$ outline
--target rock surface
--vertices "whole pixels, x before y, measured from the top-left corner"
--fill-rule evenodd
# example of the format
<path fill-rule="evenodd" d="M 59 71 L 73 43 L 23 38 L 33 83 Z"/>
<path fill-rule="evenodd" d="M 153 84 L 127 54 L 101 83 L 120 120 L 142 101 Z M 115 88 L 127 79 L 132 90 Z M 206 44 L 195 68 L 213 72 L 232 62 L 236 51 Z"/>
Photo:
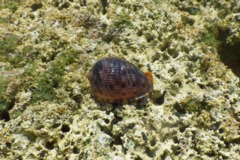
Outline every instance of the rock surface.
<path fill-rule="evenodd" d="M 132 0 L 111 1 L 103 0 L 47 0 L 41 1 L 31 0 L 15 1 L 4 1 L 0 6 L 0 141 L 0 159 L 112 159 L 116 160 L 131 159 L 240 159 L 240 102 L 239 98 L 240 54 L 240 2 L 232 0 L 228 1 L 221 0 L 212 2 L 168 0 L 146 0 L 142 1 Z M 91 67 L 98 59 L 110 56 L 115 56 L 124 58 L 133 63 L 144 71 L 151 71 L 154 76 L 154 89 L 146 106 L 137 107 L 133 104 L 126 104 L 119 106 L 96 103 L 91 97 L 89 84 L 85 76 Z"/>

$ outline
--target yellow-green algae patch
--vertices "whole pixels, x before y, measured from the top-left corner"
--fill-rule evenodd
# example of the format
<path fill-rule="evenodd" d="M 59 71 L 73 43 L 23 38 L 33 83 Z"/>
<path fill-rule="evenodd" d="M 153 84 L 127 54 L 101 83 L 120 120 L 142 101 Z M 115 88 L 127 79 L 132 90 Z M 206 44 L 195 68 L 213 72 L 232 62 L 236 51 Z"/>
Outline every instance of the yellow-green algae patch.
<path fill-rule="evenodd" d="M 168 1 L 149 0 L 145 1 L 103 1 L 95 0 L 87 1 L 69 0 L 43 1 L 26 0 L 22 1 L 4 1 L 0 8 L 0 98 L 0 159 L 151 159 L 239 159 L 239 144 L 240 104 L 239 73 L 235 68 L 239 62 L 237 58 L 239 45 L 239 12 L 240 4 L 236 1 L 232 2 L 222 1 L 215 2 L 185 1 L 172 0 Z M 92 65 L 99 59 L 108 56 L 118 56 L 126 59 L 134 64 L 144 71 L 152 71 L 154 78 L 154 90 L 145 106 L 137 106 L 133 104 L 115 105 L 97 103 L 91 96 L 90 85 L 85 77 Z"/>

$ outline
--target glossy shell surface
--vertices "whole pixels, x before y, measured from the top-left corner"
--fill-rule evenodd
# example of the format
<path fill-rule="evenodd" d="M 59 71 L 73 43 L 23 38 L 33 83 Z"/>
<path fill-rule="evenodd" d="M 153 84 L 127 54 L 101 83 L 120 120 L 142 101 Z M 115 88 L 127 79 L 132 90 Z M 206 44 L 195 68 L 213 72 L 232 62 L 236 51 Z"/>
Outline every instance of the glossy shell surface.
<path fill-rule="evenodd" d="M 100 101 L 111 102 L 124 102 L 132 100 L 136 100 L 144 97 L 150 93 L 153 89 L 153 81 L 151 72 L 144 73 L 133 64 L 125 60 L 119 58 L 113 57 L 104 58 L 97 61 L 87 76 L 88 79 L 91 85 L 92 94 L 96 99 Z"/>

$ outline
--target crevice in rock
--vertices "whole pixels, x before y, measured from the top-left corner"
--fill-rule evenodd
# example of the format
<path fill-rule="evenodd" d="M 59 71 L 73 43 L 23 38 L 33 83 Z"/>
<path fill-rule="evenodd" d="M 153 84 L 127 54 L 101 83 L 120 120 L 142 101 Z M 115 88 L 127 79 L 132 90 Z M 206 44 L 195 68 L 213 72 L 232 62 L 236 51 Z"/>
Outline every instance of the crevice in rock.
<path fill-rule="evenodd" d="M 106 8 L 108 7 L 108 1 L 106 0 L 101 0 L 103 9 L 102 13 L 104 14 L 108 13 L 107 12 Z"/>
<path fill-rule="evenodd" d="M 232 34 L 230 28 L 225 26 L 219 26 L 218 29 L 218 35 L 217 39 L 220 40 L 220 44 L 218 48 L 218 52 L 221 60 L 225 65 L 229 67 L 236 76 L 240 77 L 240 38 L 233 35 Z"/>

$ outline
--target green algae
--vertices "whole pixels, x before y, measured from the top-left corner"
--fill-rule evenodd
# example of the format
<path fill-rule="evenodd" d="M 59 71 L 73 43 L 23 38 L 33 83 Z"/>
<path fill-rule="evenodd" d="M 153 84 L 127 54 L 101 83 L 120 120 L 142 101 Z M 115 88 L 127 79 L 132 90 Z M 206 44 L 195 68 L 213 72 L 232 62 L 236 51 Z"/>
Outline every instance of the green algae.
<path fill-rule="evenodd" d="M 221 60 L 225 65 L 232 69 L 233 72 L 239 77 L 240 77 L 240 70 L 238 66 L 239 66 L 240 58 L 239 59 L 240 51 L 240 36 L 236 36 L 237 34 L 233 37 L 231 33 L 231 28 L 225 24 L 223 23 L 213 23 L 208 26 L 206 31 L 202 33 L 198 41 L 199 42 L 216 49 Z"/>
<path fill-rule="evenodd" d="M 81 52 L 73 52 L 69 54 L 65 53 L 59 54 L 53 61 L 49 62 L 49 65 L 45 71 L 41 73 L 40 74 L 36 73 L 38 66 L 34 63 L 28 68 L 26 70 L 24 76 L 34 80 L 33 81 L 29 81 L 24 84 L 25 88 L 28 90 L 32 90 L 33 94 L 32 97 L 31 102 L 34 103 L 38 101 L 52 101 L 57 99 L 56 94 L 54 90 L 62 86 L 63 81 L 63 77 L 65 73 L 65 68 L 73 63 L 77 62 L 78 57 L 80 53 Z"/>
<path fill-rule="evenodd" d="M 207 101 L 197 99 L 197 98 L 192 97 L 188 97 L 184 99 L 179 103 L 175 104 L 174 108 L 180 113 L 197 113 L 197 114 L 201 113 L 202 110 L 209 110 L 211 109 L 211 105 L 206 102 Z"/>
<path fill-rule="evenodd" d="M 0 88 L 0 115 L 3 111 L 7 110 L 8 106 L 9 103 L 8 103 L 6 98 L 5 95 L 6 90 L 9 83 L 9 79 L 7 78 L 2 77 L 0 80 L 0 85 L 1 83 Z"/>
<path fill-rule="evenodd" d="M 204 32 L 202 33 L 201 34 L 198 40 L 200 42 L 202 42 L 207 45 L 212 47 L 216 48 L 221 45 L 221 43 L 217 38 L 217 28 L 213 27 L 215 28 L 210 28 Z"/>
<path fill-rule="evenodd" d="M 8 94 L 8 87 L 11 81 L 9 77 L 2 76 L 0 80 L 0 85 L 1 83 L 0 88 L 0 120 L 3 119 L 5 119 L 6 121 L 5 112 L 6 114 L 8 110 L 12 108 L 11 107 L 13 103 L 14 99 L 13 97 L 15 96 L 16 92 Z"/>
<path fill-rule="evenodd" d="M 5 0 L 5 2 L 1 2 L 5 5 L 0 6 L 0 9 L 4 8 L 8 8 L 9 9 L 13 12 L 15 12 L 16 11 L 18 7 L 18 3 L 14 0 Z"/>
<path fill-rule="evenodd" d="M 0 23 L 10 23 L 10 18 L 0 18 Z"/>
<path fill-rule="evenodd" d="M 205 107 L 207 105 L 202 102 L 198 100 L 194 99 L 187 99 L 182 101 L 183 105 L 182 103 L 184 110 L 186 110 L 186 111 L 191 113 L 194 112 L 198 112 L 205 108 Z"/>
<path fill-rule="evenodd" d="M 117 15 L 113 21 L 113 24 L 108 27 L 108 30 L 106 34 L 104 34 L 102 39 L 107 42 L 108 42 L 108 43 L 113 41 L 113 42 L 117 44 L 120 40 L 119 38 L 121 33 L 125 31 L 123 30 L 132 29 L 133 27 L 133 25 L 131 21 L 131 17 L 128 14 L 124 13 L 123 14 Z"/>
<path fill-rule="evenodd" d="M 9 34 L 5 35 L 5 36 L 1 42 L 0 40 L 0 54 L 3 58 L 4 54 L 10 53 L 8 52 L 13 52 L 18 45 L 20 41 L 20 38 L 17 36 L 13 34 Z M 1 60 L 4 60 L 2 57 Z"/>
<path fill-rule="evenodd" d="M 201 14 L 201 9 L 198 7 L 194 7 L 190 6 L 192 7 L 180 8 L 180 9 L 187 12 L 191 15 L 196 15 Z"/>
<path fill-rule="evenodd" d="M 33 50 L 33 48 L 31 45 L 27 46 L 26 46 L 21 50 L 17 50 L 17 47 L 22 43 L 20 39 L 20 37 L 13 35 L 9 34 L 4 37 L 3 41 L 0 42 L 0 61 L 5 62 L 9 62 L 13 68 L 19 68 L 23 67 L 27 64 L 29 64 L 37 57 L 38 53 L 37 51 Z"/>
<path fill-rule="evenodd" d="M 7 108 L 8 104 L 6 101 L 6 100 L 1 99 L 0 102 L 0 114 L 1 114 L 5 111 L 6 111 L 8 107 Z"/>
<path fill-rule="evenodd" d="M 124 14 L 117 15 L 114 21 L 113 20 L 113 24 L 114 28 L 115 28 L 120 31 L 121 31 L 127 28 L 133 28 L 133 25 L 131 21 L 131 16 L 130 18 L 129 14 L 123 13 Z"/>
<path fill-rule="evenodd" d="M 161 1 L 162 0 L 152 0 L 157 4 L 159 4 Z"/>
<path fill-rule="evenodd" d="M 233 39 L 230 33 L 231 33 L 231 29 L 227 26 L 223 24 L 217 24 L 215 23 L 210 26 L 209 26 L 205 32 L 203 32 L 198 40 L 201 44 L 201 42 L 208 46 L 209 46 L 216 49 L 218 53 L 220 60 L 227 66 L 239 77 L 240 77 L 240 71 L 239 66 L 240 60 L 239 55 L 240 57 L 240 36 L 234 36 L 234 38 Z"/>
<path fill-rule="evenodd" d="M 0 41 L 0 61 L 5 62 L 9 62 L 14 66 L 19 66 L 19 64 L 24 58 L 25 57 L 18 53 L 16 53 L 16 47 L 21 44 L 20 37 L 17 36 L 12 34 L 6 34 L 2 41 Z"/>

